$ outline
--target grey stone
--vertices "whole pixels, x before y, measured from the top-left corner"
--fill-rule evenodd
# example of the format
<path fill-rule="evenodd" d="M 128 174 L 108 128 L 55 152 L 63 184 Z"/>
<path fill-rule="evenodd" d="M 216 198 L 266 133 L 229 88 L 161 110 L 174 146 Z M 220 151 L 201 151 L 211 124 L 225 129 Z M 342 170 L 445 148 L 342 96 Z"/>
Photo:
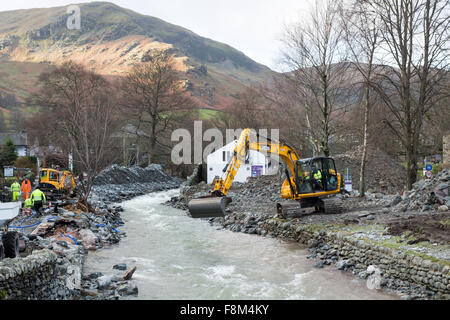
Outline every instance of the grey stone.
<path fill-rule="evenodd" d="M 97 283 L 99 289 L 106 289 L 110 286 L 112 281 L 112 277 L 110 276 L 102 276 L 96 279 Z"/>
<path fill-rule="evenodd" d="M 314 239 L 309 239 L 311 240 L 308 240 L 307 244 L 308 248 L 312 248 L 317 247 L 319 243 L 318 241 Z"/>
<path fill-rule="evenodd" d="M 113 266 L 113 269 L 122 270 L 127 270 L 127 267 L 125 263 L 119 263 L 121 264 L 117 264 Z"/>
<path fill-rule="evenodd" d="M 322 268 L 324 267 L 324 263 L 320 260 L 316 262 L 313 264 L 314 269 L 315 268 Z"/>
<path fill-rule="evenodd" d="M 349 260 L 342 260 L 337 262 L 336 266 L 338 270 L 343 270 L 353 265 Z"/>

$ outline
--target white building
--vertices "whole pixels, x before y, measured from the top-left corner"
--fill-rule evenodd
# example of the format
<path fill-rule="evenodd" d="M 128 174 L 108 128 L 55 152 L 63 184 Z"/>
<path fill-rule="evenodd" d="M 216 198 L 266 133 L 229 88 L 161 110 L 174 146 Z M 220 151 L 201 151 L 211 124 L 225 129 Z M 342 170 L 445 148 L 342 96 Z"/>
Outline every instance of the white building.
<path fill-rule="evenodd" d="M 207 183 L 211 184 L 216 176 L 223 177 L 225 173 L 222 171 L 232 158 L 234 150 L 237 144 L 237 140 L 236 140 L 213 152 L 207 156 Z M 246 182 L 248 177 L 255 177 L 266 174 L 268 170 L 268 165 L 269 161 L 263 153 L 253 150 L 249 150 L 248 159 L 242 163 L 234 181 L 239 182 Z"/>
<path fill-rule="evenodd" d="M 11 139 L 13 142 L 15 146 L 17 155 L 20 157 L 27 156 L 28 154 L 28 148 L 27 143 L 28 145 L 27 135 L 26 131 L 22 131 L 20 132 L 15 132 L 11 133 L 5 132 L 0 133 L 0 144 L 5 144 L 7 140 L 7 139 Z"/>

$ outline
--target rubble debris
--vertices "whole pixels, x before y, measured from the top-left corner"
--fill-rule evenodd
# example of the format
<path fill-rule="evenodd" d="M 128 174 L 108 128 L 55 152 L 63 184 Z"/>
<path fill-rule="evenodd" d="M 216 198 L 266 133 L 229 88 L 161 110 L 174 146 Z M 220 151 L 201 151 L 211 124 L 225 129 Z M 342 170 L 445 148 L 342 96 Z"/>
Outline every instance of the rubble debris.
<path fill-rule="evenodd" d="M 152 164 L 147 167 L 143 168 L 136 166 L 129 168 L 116 165 L 112 165 L 104 170 L 96 177 L 89 200 L 93 207 L 99 209 L 104 209 L 106 205 L 119 202 L 130 199 L 137 196 L 152 192 L 168 190 L 177 188 L 182 184 L 182 179 L 170 176 L 166 173 L 161 165 L 157 164 Z"/>
<path fill-rule="evenodd" d="M 415 210 L 421 212 L 434 210 L 434 212 L 438 210 L 442 212 L 447 211 L 450 204 L 450 169 L 445 169 L 430 179 L 422 179 L 413 184 L 413 188 L 410 192 L 405 194 L 403 198 L 399 203 L 395 205 L 394 210 L 398 212 Z"/>
<path fill-rule="evenodd" d="M 119 242 L 126 234 L 116 229 L 124 224 L 119 213 L 124 210 L 118 203 L 136 196 L 151 192 L 172 189 L 180 186 L 182 180 L 168 175 L 160 165 L 153 164 L 145 168 L 136 167 L 130 168 L 112 166 L 103 171 L 96 180 L 88 204 L 92 209 L 81 208 L 76 201 L 59 201 L 56 206 L 41 211 L 41 216 L 35 215 L 31 217 L 26 216 L 22 213 L 12 221 L 12 225 L 21 226 L 23 239 L 26 244 L 26 250 L 20 253 L 21 258 L 25 258 L 40 250 L 48 250 L 57 256 L 58 260 L 71 261 L 76 257 L 81 257 L 87 255 L 89 250 L 96 250 Z M 106 299 L 116 299 L 124 295 L 136 295 L 138 291 L 136 283 L 130 280 L 136 270 L 136 266 L 122 275 L 104 275 L 100 272 L 80 277 L 81 287 L 77 292 L 77 298 L 108 300 Z M 66 277 L 70 277 L 66 265 L 60 265 L 61 273 Z M 63 299 L 70 299 L 75 298 L 65 293 L 51 296 Z M 126 264 L 119 264 L 113 267 L 119 270 L 126 270 Z M 27 227 L 22 225 L 26 218 Z"/>
<path fill-rule="evenodd" d="M 126 272 L 123 276 L 123 280 L 129 280 L 131 279 L 133 275 L 136 270 L 136 266 Z"/>

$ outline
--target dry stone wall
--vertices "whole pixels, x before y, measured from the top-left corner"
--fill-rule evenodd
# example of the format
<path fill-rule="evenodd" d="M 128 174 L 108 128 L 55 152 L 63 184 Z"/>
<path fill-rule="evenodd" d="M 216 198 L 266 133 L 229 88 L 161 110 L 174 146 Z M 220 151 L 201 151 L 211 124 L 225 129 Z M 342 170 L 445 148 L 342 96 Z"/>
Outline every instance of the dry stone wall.
<path fill-rule="evenodd" d="M 419 292 L 433 298 L 450 299 L 450 266 L 446 263 L 431 260 L 396 249 L 370 243 L 360 239 L 353 238 L 342 233 L 320 229 L 315 230 L 309 225 L 300 225 L 276 219 L 270 219 L 262 226 L 267 234 L 278 237 L 293 239 L 306 245 L 318 253 L 318 257 L 325 260 L 332 255 L 338 259 L 345 262 L 346 267 L 351 267 L 354 274 L 363 275 L 371 265 L 381 271 L 381 285 L 387 288 L 407 292 Z"/>
<path fill-rule="evenodd" d="M 53 251 L 45 249 L 35 251 L 30 255 L 26 257 L 12 259 L 8 258 L 0 261 L 0 300 L 70 300 L 78 297 L 81 277 L 82 256 L 77 254 L 71 255 L 60 255 Z"/>

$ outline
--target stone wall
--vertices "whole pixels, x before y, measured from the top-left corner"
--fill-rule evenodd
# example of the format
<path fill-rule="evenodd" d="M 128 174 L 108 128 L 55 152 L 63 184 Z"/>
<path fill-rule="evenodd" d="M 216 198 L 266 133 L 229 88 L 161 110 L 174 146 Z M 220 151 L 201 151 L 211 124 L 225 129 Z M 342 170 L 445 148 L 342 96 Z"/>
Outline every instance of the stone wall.
<path fill-rule="evenodd" d="M 35 251 L 30 255 L 24 258 L 6 259 L 0 261 L 0 300 L 68 300 L 78 297 L 81 278 L 82 255 L 76 254 L 68 255 L 46 249 Z"/>
<path fill-rule="evenodd" d="M 443 137 L 443 161 L 444 165 L 450 168 L 450 133 Z"/>
<path fill-rule="evenodd" d="M 340 232 L 320 229 L 314 230 L 314 226 L 308 225 L 298 225 L 276 219 L 270 219 L 262 226 L 269 235 L 291 239 L 305 244 L 312 248 L 317 248 L 318 258 L 325 259 L 332 255 L 339 259 L 345 259 L 347 266 L 351 266 L 353 273 L 357 275 L 365 272 L 369 266 L 375 266 L 382 271 L 383 287 L 410 293 L 416 291 L 438 299 L 450 299 L 450 266 L 443 261 L 435 262 L 413 254 L 408 254 L 400 250 L 378 245 L 362 240 L 349 237 Z M 325 246 L 326 250 L 318 249 Z"/>

